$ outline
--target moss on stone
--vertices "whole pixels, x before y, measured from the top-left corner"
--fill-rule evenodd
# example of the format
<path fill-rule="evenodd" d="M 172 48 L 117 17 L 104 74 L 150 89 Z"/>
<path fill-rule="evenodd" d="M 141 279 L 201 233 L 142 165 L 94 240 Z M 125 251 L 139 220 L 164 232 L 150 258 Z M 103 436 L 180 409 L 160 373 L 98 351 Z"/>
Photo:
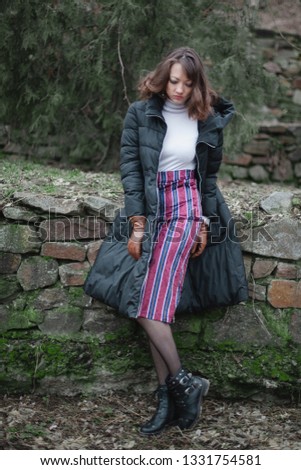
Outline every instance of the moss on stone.
<path fill-rule="evenodd" d="M 279 309 L 275 310 L 266 304 L 262 304 L 260 307 L 266 321 L 268 329 L 276 335 L 280 339 L 285 342 L 291 341 L 290 324 L 291 320 L 291 316 L 294 310 L 289 308 L 285 309 Z"/>

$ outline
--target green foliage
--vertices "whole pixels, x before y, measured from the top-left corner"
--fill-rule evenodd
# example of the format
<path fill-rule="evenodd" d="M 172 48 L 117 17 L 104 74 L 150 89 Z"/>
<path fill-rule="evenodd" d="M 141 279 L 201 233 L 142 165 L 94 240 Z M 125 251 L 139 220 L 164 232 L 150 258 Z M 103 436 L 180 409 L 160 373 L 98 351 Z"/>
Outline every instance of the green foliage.
<path fill-rule="evenodd" d="M 19 140 L 33 146 L 37 143 L 59 142 L 67 161 L 86 162 L 93 168 L 112 169 L 118 166 L 119 140 L 123 117 L 130 102 L 136 99 L 136 84 L 141 74 L 153 68 L 164 52 L 181 45 L 188 45 L 196 48 L 210 66 L 208 70 L 213 84 L 220 92 L 234 100 L 238 111 L 234 124 L 228 132 L 228 147 L 233 149 L 249 139 L 256 126 L 258 118 L 254 111 L 272 87 L 263 71 L 252 44 L 250 30 L 253 20 L 252 11 L 246 7 L 238 10 L 222 0 L 173 0 L 168 2 L 143 0 L 44 0 L 11 0 L 3 3 L 0 14 L 0 121 L 25 131 L 18 135 Z"/>

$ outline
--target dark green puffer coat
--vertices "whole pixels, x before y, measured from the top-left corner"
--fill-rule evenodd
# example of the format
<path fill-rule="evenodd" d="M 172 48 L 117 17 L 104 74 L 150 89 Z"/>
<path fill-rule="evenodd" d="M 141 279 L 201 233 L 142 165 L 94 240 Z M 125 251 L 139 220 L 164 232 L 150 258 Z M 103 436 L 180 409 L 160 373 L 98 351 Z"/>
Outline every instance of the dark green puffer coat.
<path fill-rule="evenodd" d="M 156 222 L 157 206 L 157 172 L 160 154 L 166 130 L 166 124 L 161 111 L 164 103 L 158 95 L 149 100 L 136 102 L 131 105 L 125 119 L 121 142 L 121 175 L 125 196 L 125 207 L 114 222 L 111 232 L 102 245 L 95 263 L 90 272 L 84 287 L 87 294 L 111 306 L 124 315 L 135 318 L 140 298 L 141 290 L 151 255 L 152 247 L 151 241 Z M 185 279 L 182 295 L 177 311 L 197 312 L 208 307 L 236 304 L 247 299 L 248 294 L 243 261 L 240 246 L 235 236 L 234 224 L 227 206 L 216 184 L 217 173 L 222 160 L 223 129 L 232 118 L 234 111 L 233 105 L 221 97 L 212 116 L 198 123 L 199 134 L 196 147 L 198 187 L 201 195 L 203 215 L 210 218 L 209 242 L 202 255 L 194 259 L 190 259 Z M 141 259 L 135 261 L 127 252 L 127 242 L 131 228 L 127 218 L 133 215 L 144 215 L 147 219 Z"/>

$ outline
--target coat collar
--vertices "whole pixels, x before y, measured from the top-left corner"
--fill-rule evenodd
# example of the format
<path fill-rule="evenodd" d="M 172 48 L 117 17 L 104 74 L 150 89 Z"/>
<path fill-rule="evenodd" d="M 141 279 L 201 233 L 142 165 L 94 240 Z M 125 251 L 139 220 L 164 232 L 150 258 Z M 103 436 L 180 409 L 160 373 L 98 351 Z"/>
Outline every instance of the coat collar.
<path fill-rule="evenodd" d="M 218 143 L 219 134 L 222 129 L 226 126 L 233 116 L 234 112 L 234 108 L 231 102 L 228 101 L 222 97 L 220 97 L 217 103 L 214 107 L 214 114 L 209 115 L 205 121 L 198 120 L 198 126 L 199 134 L 197 144 L 203 142 L 211 146 L 216 147 Z M 157 117 L 164 120 L 162 110 L 164 103 L 164 99 L 156 94 L 146 101 L 146 116 L 151 117 Z"/>

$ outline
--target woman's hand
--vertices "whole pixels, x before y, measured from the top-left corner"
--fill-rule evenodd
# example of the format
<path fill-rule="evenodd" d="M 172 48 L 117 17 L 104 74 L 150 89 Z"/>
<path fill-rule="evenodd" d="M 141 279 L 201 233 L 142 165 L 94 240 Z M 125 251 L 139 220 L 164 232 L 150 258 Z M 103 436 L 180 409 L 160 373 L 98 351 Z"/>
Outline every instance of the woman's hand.
<path fill-rule="evenodd" d="M 195 241 L 191 250 L 190 255 L 191 258 L 195 258 L 201 255 L 205 248 L 207 244 L 208 235 L 207 228 L 206 224 L 202 222 L 201 225 L 200 230 L 196 237 Z"/>
<path fill-rule="evenodd" d="M 131 256 L 135 259 L 137 260 L 140 258 L 142 251 L 142 241 L 144 233 L 145 225 L 146 220 L 144 216 L 133 216 L 129 218 L 132 225 L 133 229 L 130 237 L 128 241 L 128 251 Z"/>

